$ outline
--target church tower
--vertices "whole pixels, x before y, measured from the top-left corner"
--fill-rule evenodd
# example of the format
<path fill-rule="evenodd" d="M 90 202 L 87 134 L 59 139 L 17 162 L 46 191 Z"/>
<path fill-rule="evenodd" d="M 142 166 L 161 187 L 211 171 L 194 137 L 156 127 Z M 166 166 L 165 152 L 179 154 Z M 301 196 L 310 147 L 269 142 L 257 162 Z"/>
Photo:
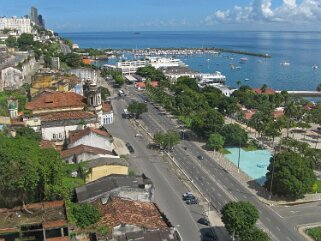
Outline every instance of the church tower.
<path fill-rule="evenodd" d="M 86 97 L 87 101 L 87 107 L 89 111 L 95 112 L 98 118 L 98 122 L 100 125 L 102 116 L 102 110 L 101 93 L 97 85 L 89 80 L 86 80 L 83 86 L 83 89 L 84 97 Z"/>
<path fill-rule="evenodd" d="M 11 119 L 16 119 L 18 116 L 18 100 L 16 99 L 8 99 L 7 103 L 8 105 L 8 109 L 9 115 Z"/>

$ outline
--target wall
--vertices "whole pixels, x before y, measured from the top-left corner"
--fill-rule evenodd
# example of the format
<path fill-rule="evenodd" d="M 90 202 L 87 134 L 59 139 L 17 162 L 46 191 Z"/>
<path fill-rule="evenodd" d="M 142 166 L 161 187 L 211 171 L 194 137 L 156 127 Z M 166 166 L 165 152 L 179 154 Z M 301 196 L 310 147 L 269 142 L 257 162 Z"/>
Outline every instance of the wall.
<path fill-rule="evenodd" d="M 109 113 L 107 113 L 103 114 L 101 119 L 102 123 L 100 124 L 105 125 L 112 124 L 113 122 L 113 112 Z"/>
<path fill-rule="evenodd" d="M 86 183 L 99 179 L 99 178 L 113 174 L 128 175 L 128 168 L 127 166 L 115 165 L 104 165 L 102 166 L 91 168 L 91 172 L 90 173 L 86 179 Z"/>
<path fill-rule="evenodd" d="M 114 148 L 112 141 L 112 139 L 107 137 L 104 137 L 92 132 L 91 131 L 89 135 L 85 136 L 74 143 L 70 144 L 69 147 L 69 148 L 74 147 L 80 145 L 84 145 L 91 146 L 103 149 L 110 151 L 112 151 Z"/>

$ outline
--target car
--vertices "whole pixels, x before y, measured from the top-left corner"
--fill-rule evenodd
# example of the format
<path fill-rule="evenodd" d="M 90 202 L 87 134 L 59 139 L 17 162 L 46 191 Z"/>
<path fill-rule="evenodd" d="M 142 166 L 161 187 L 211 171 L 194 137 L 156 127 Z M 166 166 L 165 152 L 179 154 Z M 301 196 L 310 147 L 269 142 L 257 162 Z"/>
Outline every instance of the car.
<path fill-rule="evenodd" d="M 200 218 L 197 222 L 203 225 L 208 226 L 210 225 L 210 223 L 208 219 L 206 218 Z"/>
<path fill-rule="evenodd" d="M 135 137 L 142 137 L 142 134 L 138 133 L 137 134 L 136 132 Z"/>
<path fill-rule="evenodd" d="M 217 239 L 216 232 L 215 234 L 214 230 L 206 232 L 203 236 L 204 240 L 212 241 L 216 241 Z"/>
<path fill-rule="evenodd" d="M 198 204 L 198 199 L 196 197 L 192 197 L 192 198 L 185 201 L 185 203 L 189 205 L 194 204 Z"/>
<path fill-rule="evenodd" d="M 194 196 L 192 192 L 187 192 L 182 195 L 183 200 L 186 199 L 186 200 L 192 197 L 194 197 Z"/>
<path fill-rule="evenodd" d="M 205 158 L 201 155 L 199 155 L 196 157 L 200 160 L 203 160 Z"/>
<path fill-rule="evenodd" d="M 130 143 L 126 143 L 126 147 L 127 147 L 130 153 L 134 153 L 134 150 L 131 144 Z"/>

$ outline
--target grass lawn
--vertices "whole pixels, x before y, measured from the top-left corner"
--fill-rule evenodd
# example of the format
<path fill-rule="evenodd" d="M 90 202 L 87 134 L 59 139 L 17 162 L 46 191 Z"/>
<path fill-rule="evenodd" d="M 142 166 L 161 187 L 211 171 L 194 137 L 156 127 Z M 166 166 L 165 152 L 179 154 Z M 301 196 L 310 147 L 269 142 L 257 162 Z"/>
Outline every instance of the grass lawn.
<path fill-rule="evenodd" d="M 223 147 L 220 151 L 223 155 L 230 154 L 231 152 L 224 148 Z"/>
<path fill-rule="evenodd" d="M 315 239 L 313 240 L 321 240 L 321 227 L 317 227 L 315 228 L 314 228 L 306 230 L 306 233 L 313 238 Z"/>
<path fill-rule="evenodd" d="M 187 128 L 190 128 L 192 123 L 192 118 L 191 118 L 187 116 L 178 116 L 178 120 L 182 121 Z"/>

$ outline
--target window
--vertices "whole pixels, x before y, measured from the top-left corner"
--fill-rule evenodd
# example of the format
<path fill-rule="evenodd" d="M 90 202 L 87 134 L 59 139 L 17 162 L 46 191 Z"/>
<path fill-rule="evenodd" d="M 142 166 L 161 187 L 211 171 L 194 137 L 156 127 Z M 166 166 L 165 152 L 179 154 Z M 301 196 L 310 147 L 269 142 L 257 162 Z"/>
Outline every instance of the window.
<path fill-rule="evenodd" d="M 58 136 L 56 135 L 58 134 L 53 134 L 53 139 L 56 140 Z"/>

